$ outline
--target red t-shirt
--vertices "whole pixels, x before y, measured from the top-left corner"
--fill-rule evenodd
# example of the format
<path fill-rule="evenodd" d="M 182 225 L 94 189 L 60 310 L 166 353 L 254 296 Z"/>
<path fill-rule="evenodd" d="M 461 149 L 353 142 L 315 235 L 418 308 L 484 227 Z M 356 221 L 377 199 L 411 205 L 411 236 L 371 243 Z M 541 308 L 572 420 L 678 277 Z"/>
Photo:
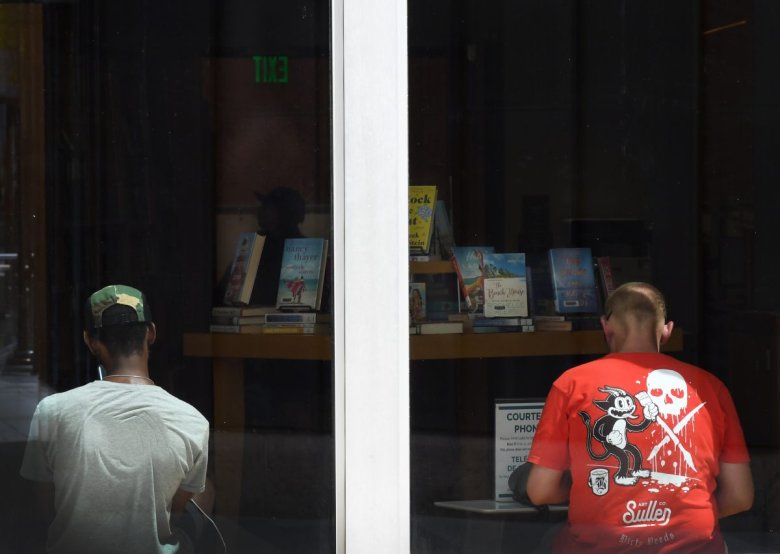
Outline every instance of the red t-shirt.
<path fill-rule="evenodd" d="M 723 546 L 718 529 L 718 516 L 713 495 L 720 462 L 747 463 L 749 458 L 742 431 L 730 394 L 721 381 L 708 372 L 660 353 L 616 353 L 569 370 L 555 381 L 547 398 L 528 459 L 532 463 L 558 470 L 570 469 L 572 476 L 568 532 L 559 536 L 559 552 L 700 552 L 723 552 Z"/>

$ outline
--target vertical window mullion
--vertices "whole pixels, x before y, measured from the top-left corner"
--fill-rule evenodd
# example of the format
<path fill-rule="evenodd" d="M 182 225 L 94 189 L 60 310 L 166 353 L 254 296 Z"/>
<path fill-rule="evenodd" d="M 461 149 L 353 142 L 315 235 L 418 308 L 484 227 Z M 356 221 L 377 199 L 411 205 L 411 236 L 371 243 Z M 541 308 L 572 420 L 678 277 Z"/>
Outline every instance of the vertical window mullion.
<path fill-rule="evenodd" d="M 343 460 L 345 464 L 344 503 L 346 553 L 396 553 L 409 551 L 409 364 L 407 289 L 408 281 L 407 211 L 408 157 L 406 27 L 406 4 L 404 0 L 343 0 L 343 95 L 344 121 L 343 256 L 336 259 L 344 265 L 338 301 L 342 302 L 344 414 Z"/>

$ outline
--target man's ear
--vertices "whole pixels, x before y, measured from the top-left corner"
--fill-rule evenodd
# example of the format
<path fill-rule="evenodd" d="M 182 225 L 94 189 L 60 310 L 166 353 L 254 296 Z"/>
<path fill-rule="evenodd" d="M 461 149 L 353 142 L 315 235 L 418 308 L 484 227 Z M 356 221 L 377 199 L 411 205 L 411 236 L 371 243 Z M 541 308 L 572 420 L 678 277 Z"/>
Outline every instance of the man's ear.
<path fill-rule="evenodd" d="M 83 340 L 88 349 L 93 356 L 97 354 L 96 353 L 93 346 L 92 345 L 92 341 L 91 337 L 88 332 L 85 330 L 83 332 Z"/>
<path fill-rule="evenodd" d="M 147 344 L 151 346 L 151 345 L 155 343 L 156 339 L 156 325 L 151 321 L 147 327 Z"/>
<path fill-rule="evenodd" d="M 664 345 L 671 338 L 672 332 L 674 325 L 674 321 L 669 321 L 663 325 L 661 333 L 660 341 L 660 345 Z"/>
<path fill-rule="evenodd" d="M 607 341 L 614 335 L 614 330 L 610 324 L 609 319 L 605 316 L 601 315 L 600 320 L 601 326 Z"/>

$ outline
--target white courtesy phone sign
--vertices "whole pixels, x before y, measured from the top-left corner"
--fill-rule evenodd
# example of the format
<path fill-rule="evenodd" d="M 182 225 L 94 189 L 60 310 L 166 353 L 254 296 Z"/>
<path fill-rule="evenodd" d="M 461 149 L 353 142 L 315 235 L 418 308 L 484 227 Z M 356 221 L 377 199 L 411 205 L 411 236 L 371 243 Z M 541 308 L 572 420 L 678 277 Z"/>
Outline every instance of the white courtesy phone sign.
<path fill-rule="evenodd" d="M 512 501 L 512 494 L 508 484 L 509 476 L 516 467 L 526 462 L 534 435 L 539 421 L 544 403 L 543 401 L 496 401 L 495 408 L 495 501 Z"/>

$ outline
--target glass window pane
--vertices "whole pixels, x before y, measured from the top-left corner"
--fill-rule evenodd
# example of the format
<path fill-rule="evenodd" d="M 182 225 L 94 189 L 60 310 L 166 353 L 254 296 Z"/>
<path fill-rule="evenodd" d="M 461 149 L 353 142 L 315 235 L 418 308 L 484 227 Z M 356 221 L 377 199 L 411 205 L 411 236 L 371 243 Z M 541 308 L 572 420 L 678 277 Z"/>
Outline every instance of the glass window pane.
<path fill-rule="evenodd" d="M 768 3 L 719 4 L 560 2 L 409 2 L 409 126 L 410 200 L 420 186 L 436 186 L 430 249 L 419 245 L 422 200 L 410 201 L 410 298 L 411 494 L 412 552 L 545 552 L 575 509 L 540 511 L 513 501 L 508 477 L 525 460 L 536 427 L 530 423 L 507 426 L 507 417 L 535 421 L 534 405 L 546 400 L 554 382 L 568 369 L 600 358 L 608 352 L 600 321 L 610 284 L 647 280 L 663 291 L 674 330 L 662 350 L 674 358 L 703 368 L 724 385 L 742 422 L 756 490 L 754 504 L 718 521 L 731 551 L 774 549 L 772 472 L 779 439 L 776 370 L 776 262 L 770 247 L 777 237 L 771 152 L 777 120 L 777 79 L 769 61 L 779 47 L 770 29 L 780 12 Z M 691 482 L 686 453 L 697 445 L 685 428 L 694 419 L 703 436 L 703 417 L 690 416 L 698 389 L 691 383 L 686 401 L 660 402 L 659 420 L 640 441 L 641 473 L 632 484 L 615 484 L 621 460 L 572 459 L 574 476 L 583 475 L 582 463 L 608 470 L 610 494 L 589 498 L 592 511 L 604 510 L 615 489 L 637 492 L 636 501 L 646 503 L 668 476 Z M 627 541 L 663 538 L 664 532 L 641 534 L 615 518 Z M 579 292 L 564 288 L 566 276 L 586 279 Z M 651 392 L 649 370 L 637 379 L 637 392 Z M 567 420 L 572 433 L 585 430 L 575 410 Z M 602 416 L 596 403 L 606 394 L 594 390 L 587 409 Z M 523 254 L 524 270 L 512 270 L 511 254 Z M 653 444 L 680 439 L 670 451 L 653 450 Z M 680 506 L 671 502 L 673 531 Z M 729 406 L 725 396 L 709 404 Z M 714 485 L 712 474 L 696 477 Z M 641 413 L 640 397 L 631 398 Z M 718 452 L 707 462 L 718 465 Z"/>
<path fill-rule="evenodd" d="M 93 528 L 110 527 L 110 512 L 125 521 L 157 521 L 152 542 L 185 544 L 186 539 L 169 529 L 167 513 L 177 488 L 195 493 L 203 484 L 200 468 L 206 467 L 206 493 L 195 497 L 216 523 L 231 552 L 335 552 L 333 321 L 330 2 L 303 0 L 291 2 L 209 1 L 129 5 L 80 1 L 0 5 L 0 367 L 5 498 L 2 504 L 4 545 L 13 552 L 42 551 L 47 538 L 80 541 L 70 526 L 59 527 L 63 513 L 84 513 L 64 491 L 66 481 L 90 501 Z M 69 408 L 61 421 L 76 422 L 85 443 L 80 478 L 60 469 L 73 460 L 53 449 L 43 411 L 63 404 L 85 386 L 160 392 L 184 401 L 204 416 L 210 436 L 204 447 L 185 426 L 182 405 L 178 417 L 165 418 L 147 402 L 129 416 L 121 407 L 99 430 L 83 409 Z M 149 344 L 148 375 L 140 359 L 112 345 L 109 356 L 83 337 L 86 300 L 91 293 L 110 283 L 128 285 L 144 292 L 156 326 L 155 340 Z M 42 477 L 29 466 L 35 458 L 54 470 L 56 509 L 49 490 L 19 476 L 30 428 L 51 449 L 27 454 L 25 477 Z M 252 236 L 260 246 L 259 264 L 242 256 L 243 238 Z M 148 535 L 144 524 L 123 526 L 128 545 Z M 172 527 L 194 533 L 202 520 L 172 518 Z M 155 431 L 133 439 L 141 423 L 126 423 L 120 433 L 117 420 L 147 422 Z M 88 337 L 111 345 L 110 336 L 94 330 Z M 124 484 L 141 471 L 147 471 L 132 491 Z M 163 477 L 175 458 L 179 456 L 176 476 Z M 105 406 L 78 403 L 102 414 Z M 48 399 L 33 421 L 36 404 Z M 106 372 L 100 382 L 99 361 Z"/>

